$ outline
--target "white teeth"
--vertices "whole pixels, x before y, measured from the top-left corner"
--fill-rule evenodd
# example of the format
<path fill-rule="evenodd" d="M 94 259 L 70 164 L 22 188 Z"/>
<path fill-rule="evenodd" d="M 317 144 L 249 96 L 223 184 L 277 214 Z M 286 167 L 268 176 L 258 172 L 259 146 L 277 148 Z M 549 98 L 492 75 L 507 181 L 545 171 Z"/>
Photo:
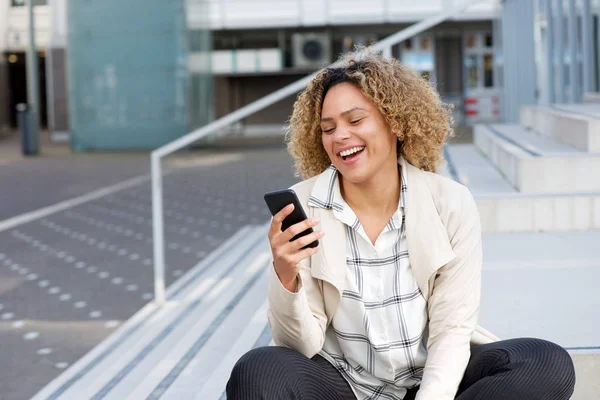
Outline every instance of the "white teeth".
<path fill-rule="evenodd" d="M 340 155 L 345 157 L 358 152 L 364 149 L 364 147 L 357 147 L 350 149 L 340 152 Z"/>

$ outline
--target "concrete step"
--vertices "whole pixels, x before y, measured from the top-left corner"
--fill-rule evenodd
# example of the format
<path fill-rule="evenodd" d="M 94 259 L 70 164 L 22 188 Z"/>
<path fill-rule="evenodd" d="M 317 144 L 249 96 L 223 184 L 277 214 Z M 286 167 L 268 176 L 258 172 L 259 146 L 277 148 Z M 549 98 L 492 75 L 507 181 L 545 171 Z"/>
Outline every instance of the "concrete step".
<path fill-rule="evenodd" d="M 482 194 L 475 196 L 476 202 L 481 219 L 482 228 L 485 233 L 549 232 L 591 231 L 600 229 L 600 194 L 554 194 L 537 195 L 516 193 L 503 195 L 495 194 Z"/>
<path fill-rule="evenodd" d="M 600 350 L 591 352 L 589 351 L 571 351 L 570 353 L 575 365 L 576 377 L 577 381 L 574 393 L 570 400 L 595 400 L 600 398 L 600 381 L 598 378 L 600 375 Z"/>
<path fill-rule="evenodd" d="M 522 337 L 535 337 L 552 341 L 566 348 L 574 361 L 577 379 L 575 393 L 571 400 L 594 400 L 600 398 L 600 337 L 600 296 L 596 288 L 600 273 L 600 253 L 596 245 L 600 242 L 600 231 L 586 232 L 503 234 L 488 234 L 483 237 L 484 256 L 482 286 L 482 299 L 479 323 L 502 339 Z"/>
<path fill-rule="evenodd" d="M 267 301 L 266 292 L 270 253 L 266 239 L 267 227 L 246 227 L 168 289 L 168 304 L 161 310 L 151 304 L 140 311 L 117 331 L 35 396 L 33 400 L 61 400 L 103 398 L 113 400 L 157 398 L 164 400 L 194 399 L 203 400 L 225 399 L 224 390 L 233 365 L 244 353 L 253 348 L 273 344 L 266 317 Z M 600 242 L 600 232 L 576 232 L 572 233 L 514 234 L 483 235 L 484 259 L 482 301 L 480 324 L 503 339 L 522 337 L 536 337 L 552 341 L 566 348 L 573 357 L 578 375 L 575 400 L 591 400 L 600 397 L 600 389 L 597 378 L 600 374 L 599 343 L 600 299 L 594 286 L 600 277 L 600 258 L 595 245 Z"/>
<path fill-rule="evenodd" d="M 448 171 L 446 176 L 450 177 L 468 187 L 475 196 L 482 194 L 500 193 L 504 194 L 509 193 L 516 193 L 515 187 L 511 185 L 477 148 L 471 144 L 457 144 L 448 146 L 445 148 L 445 156 L 447 163 L 446 171 Z"/>
<path fill-rule="evenodd" d="M 522 106 L 520 116 L 520 123 L 524 128 L 533 130 L 538 133 L 549 137 L 561 143 L 570 145 L 581 151 L 592 153 L 600 153 L 600 104 L 589 103 L 587 104 L 575 104 L 565 105 L 561 104 L 550 106 Z"/>
<path fill-rule="evenodd" d="M 600 193 L 559 193 L 537 194 L 518 192 L 509 182 L 474 145 L 457 144 L 448 146 L 445 150 L 446 166 L 440 173 L 467 186 L 474 195 L 481 218 L 482 228 L 485 233 L 586 231 L 600 228 Z"/>
<path fill-rule="evenodd" d="M 559 143 L 548 137 L 540 135 L 522 128 L 518 125 L 505 124 L 495 125 L 476 125 L 474 135 L 474 142 L 477 147 L 507 179 L 514 186 L 522 193 L 542 194 L 557 193 L 600 193 L 600 154 L 591 154 L 580 151 L 570 146 Z"/>

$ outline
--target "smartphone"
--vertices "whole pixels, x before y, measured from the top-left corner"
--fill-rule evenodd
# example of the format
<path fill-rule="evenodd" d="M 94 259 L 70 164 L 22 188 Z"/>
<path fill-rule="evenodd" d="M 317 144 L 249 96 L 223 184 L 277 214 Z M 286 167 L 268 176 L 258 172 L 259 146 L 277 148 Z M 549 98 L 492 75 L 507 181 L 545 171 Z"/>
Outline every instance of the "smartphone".
<path fill-rule="evenodd" d="M 306 214 L 295 192 L 289 188 L 285 190 L 277 191 L 266 193 L 264 196 L 265 201 L 270 211 L 273 216 L 290 204 L 294 204 L 294 211 L 284 219 L 282 223 L 282 231 L 284 231 L 291 226 L 307 219 Z M 307 235 L 313 232 L 312 227 L 306 230 L 293 237 L 290 241 L 293 241 L 299 238 Z M 309 247 L 316 247 L 319 243 L 317 239 L 315 241 L 304 247 L 302 249 Z"/>

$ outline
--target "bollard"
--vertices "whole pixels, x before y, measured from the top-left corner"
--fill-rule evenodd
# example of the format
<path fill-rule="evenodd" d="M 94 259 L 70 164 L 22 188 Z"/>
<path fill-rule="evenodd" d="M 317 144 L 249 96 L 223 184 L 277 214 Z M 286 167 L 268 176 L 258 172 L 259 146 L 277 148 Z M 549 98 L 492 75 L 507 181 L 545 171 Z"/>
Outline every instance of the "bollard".
<path fill-rule="evenodd" d="M 38 154 L 38 146 L 36 134 L 33 130 L 32 119 L 33 117 L 32 112 L 28 104 L 22 103 L 16 105 L 18 126 L 21 140 L 21 147 L 23 155 L 29 156 Z"/>

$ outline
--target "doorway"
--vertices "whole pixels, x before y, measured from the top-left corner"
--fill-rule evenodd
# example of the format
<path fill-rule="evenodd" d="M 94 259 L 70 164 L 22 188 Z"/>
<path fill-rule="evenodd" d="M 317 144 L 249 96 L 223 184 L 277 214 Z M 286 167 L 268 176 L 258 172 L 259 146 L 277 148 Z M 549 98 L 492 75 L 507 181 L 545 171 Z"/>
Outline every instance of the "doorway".
<path fill-rule="evenodd" d="M 13 128 L 17 128 L 17 120 L 16 105 L 20 103 L 27 103 L 27 79 L 26 56 L 26 52 L 8 52 L 3 55 L 7 61 L 8 69 L 8 103 L 10 120 L 10 124 Z M 47 128 L 47 112 L 46 77 L 46 73 L 45 69 L 46 61 L 44 52 L 38 52 L 39 84 L 39 100 L 40 126 L 43 130 Z"/>

